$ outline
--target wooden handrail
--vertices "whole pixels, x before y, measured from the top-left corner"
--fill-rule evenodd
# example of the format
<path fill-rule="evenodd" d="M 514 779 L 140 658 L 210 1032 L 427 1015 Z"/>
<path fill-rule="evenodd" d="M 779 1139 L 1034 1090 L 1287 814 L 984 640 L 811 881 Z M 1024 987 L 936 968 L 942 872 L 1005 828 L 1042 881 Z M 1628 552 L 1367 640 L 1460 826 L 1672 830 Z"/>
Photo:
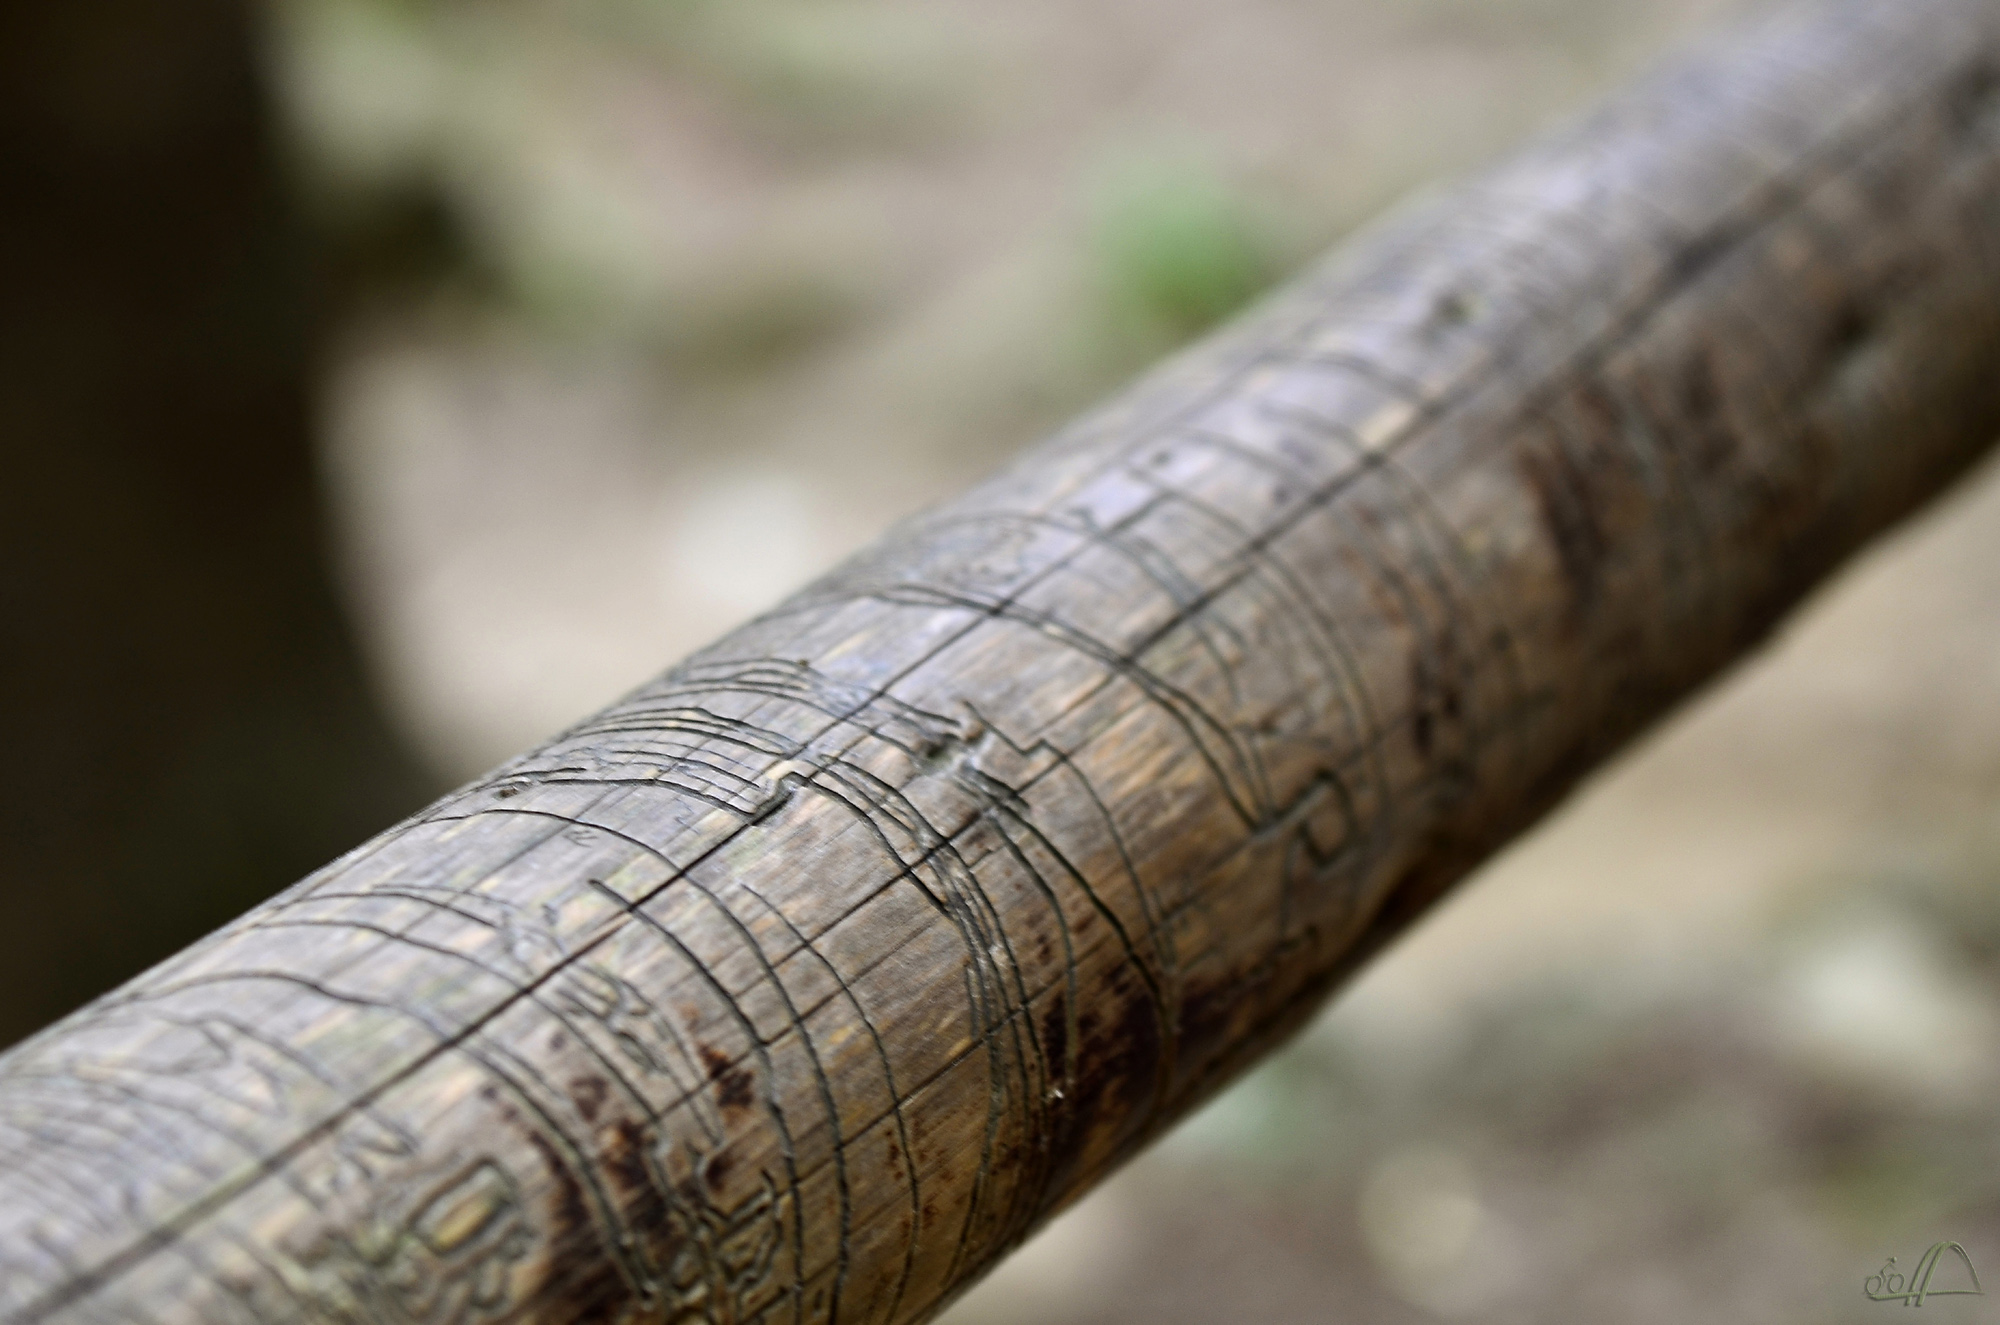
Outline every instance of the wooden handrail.
<path fill-rule="evenodd" d="M 1496 172 L 1387 224 L 1120 399 L 612 707 L 373 840 L 206 940 L 0 1058 L 0 1317 L 9 1322 L 911 1321 L 931 1313 L 1043 1220 L 1302 1022 L 1341 980 L 1641 727 L 1750 647 L 1833 565 L 1961 473 L 2000 431 L 2000 7 L 1983 0 L 1827 0 L 1774 15 Z"/>

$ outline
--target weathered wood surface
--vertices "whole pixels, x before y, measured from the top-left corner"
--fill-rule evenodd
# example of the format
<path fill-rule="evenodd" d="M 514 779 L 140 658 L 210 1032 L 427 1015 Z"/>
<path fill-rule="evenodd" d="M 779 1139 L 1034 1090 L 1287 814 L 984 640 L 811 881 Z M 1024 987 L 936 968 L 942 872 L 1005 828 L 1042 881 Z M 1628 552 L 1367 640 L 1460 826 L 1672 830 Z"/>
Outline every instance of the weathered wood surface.
<path fill-rule="evenodd" d="M 922 1317 L 1056 1208 L 1300 1022 L 1339 980 L 1635 730 L 1747 648 L 1838 559 L 1951 479 L 2000 431 L 2000 8 L 1980 0 L 1839 0 L 1788 14 L 1643 89 L 1579 129 L 1343 254 L 1232 332 L 603 713 L 391 831 L 0 1060 L 0 1306 L 8 1322 L 902 1321 Z"/>

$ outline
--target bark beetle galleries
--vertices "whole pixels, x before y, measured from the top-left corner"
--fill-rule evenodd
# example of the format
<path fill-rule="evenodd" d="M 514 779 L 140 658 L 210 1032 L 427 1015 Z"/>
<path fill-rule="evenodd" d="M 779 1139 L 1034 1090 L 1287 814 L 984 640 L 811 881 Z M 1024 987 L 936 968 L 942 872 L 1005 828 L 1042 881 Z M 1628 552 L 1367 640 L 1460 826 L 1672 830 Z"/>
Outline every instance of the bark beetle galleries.
<path fill-rule="evenodd" d="M 1838 560 L 1952 479 L 2000 432 L 2000 9 L 1982 0 L 1835 0 L 1785 12 L 1428 209 L 1397 218 L 1237 325 L 1026 457 L 595 717 L 353 852 L 207 940 L 0 1059 L 0 1308 L 9 1322 L 909 1321 L 929 1313 L 1037 1223 L 1300 1022 L 1327 990 L 1642 725 L 1745 650 Z"/>

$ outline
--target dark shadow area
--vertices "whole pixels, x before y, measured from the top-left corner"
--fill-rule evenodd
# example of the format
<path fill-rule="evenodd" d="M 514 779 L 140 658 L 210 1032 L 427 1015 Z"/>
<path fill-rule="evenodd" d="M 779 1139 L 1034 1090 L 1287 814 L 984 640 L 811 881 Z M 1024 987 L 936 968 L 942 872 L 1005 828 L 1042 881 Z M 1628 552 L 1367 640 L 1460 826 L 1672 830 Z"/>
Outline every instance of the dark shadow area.
<path fill-rule="evenodd" d="M 0 224 L 0 729 L 0 1040 L 8 1043 L 193 940 L 418 805 L 432 788 L 379 714 L 332 586 L 310 434 L 309 388 L 331 283 L 288 199 L 262 101 L 249 12 L 216 0 L 177 5 L 95 0 L 82 4 L 8 6 L 0 16 L 0 153 L 8 183 Z"/>

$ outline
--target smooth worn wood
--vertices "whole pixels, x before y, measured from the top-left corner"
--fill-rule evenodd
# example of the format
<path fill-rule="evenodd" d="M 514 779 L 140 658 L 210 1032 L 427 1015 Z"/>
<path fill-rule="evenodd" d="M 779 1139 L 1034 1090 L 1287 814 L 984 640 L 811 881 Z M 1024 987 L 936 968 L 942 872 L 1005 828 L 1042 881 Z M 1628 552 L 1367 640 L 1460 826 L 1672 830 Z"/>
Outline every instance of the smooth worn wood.
<path fill-rule="evenodd" d="M 1985 0 L 1838 0 L 1783 14 L 1471 187 L 1397 221 L 966 497 L 928 515 L 627 699 L 400 826 L 0 1060 L 0 1308 L 8 1322 L 910 1321 L 928 1314 L 1034 1226 L 1298 1024 L 1344 976 L 1639 728 L 1748 648 L 1839 559 L 1960 473 L 2000 430 L 2000 9 Z"/>

